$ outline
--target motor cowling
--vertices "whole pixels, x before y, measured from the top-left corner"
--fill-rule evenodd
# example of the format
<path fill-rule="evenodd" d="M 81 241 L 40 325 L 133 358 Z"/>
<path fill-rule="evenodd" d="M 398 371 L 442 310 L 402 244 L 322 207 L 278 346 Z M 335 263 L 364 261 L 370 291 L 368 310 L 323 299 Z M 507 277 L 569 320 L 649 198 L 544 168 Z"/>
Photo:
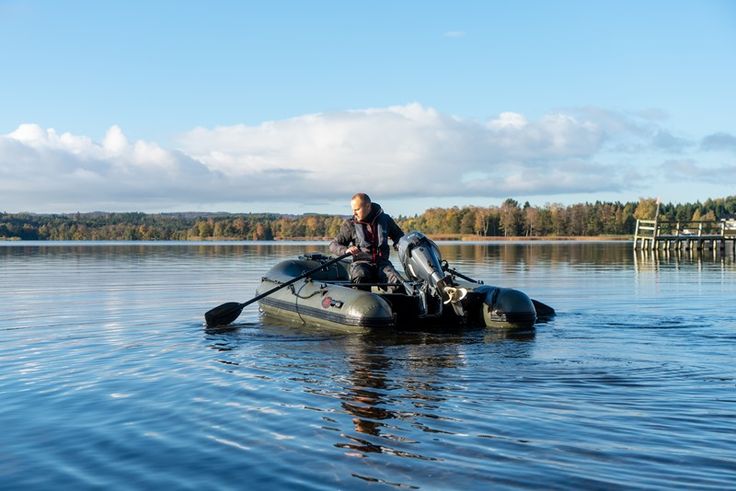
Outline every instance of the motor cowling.
<path fill-rule="evenodd" d="M 467 292 L 464 288 L 456 288 L 451 275 L 442 269 L 441 254 L 436 244 L 420 232 L 413 231 L 400 238 L 398 245 L 399 257 L 407 276 L 413 281 L 426 282 L 437 296 L 441 297 L 444 303 L 452 302 L 454 306 L 466 296 Z"/>
<path fill-rule="evenodd" d="M 419 281 L 426 281 L 436 287 L 437 283 L 441 281 L 446 277 L 441 265 L 441 255 L 437 245 L 423 234 L 417 231 L 413 231 L 408 234 L 402 236 L 398 243 L 398 251 L 400 260 L 408 277 L 412 280 Z"/>

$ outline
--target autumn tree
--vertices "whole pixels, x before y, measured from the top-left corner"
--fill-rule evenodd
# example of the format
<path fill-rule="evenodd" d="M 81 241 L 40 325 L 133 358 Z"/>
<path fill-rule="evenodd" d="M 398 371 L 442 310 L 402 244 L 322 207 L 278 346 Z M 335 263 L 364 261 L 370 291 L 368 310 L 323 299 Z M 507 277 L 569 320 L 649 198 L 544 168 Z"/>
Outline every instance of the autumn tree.
<path fill-rule="evenodd" d="M 517 201 L 510 198 L 505 200 L 500 209 L 500 216 L 501 228 L 504 230 L 504 237 L 520 235 L 521 215 L 521 210 Z"/>
<path fill-rule="evenodd" d="M 634 217 L 641 220 L 650 220 L 654 219 L 657 209 L 657 198 L 640 198 L 639 202 L 634 213 Z"/>

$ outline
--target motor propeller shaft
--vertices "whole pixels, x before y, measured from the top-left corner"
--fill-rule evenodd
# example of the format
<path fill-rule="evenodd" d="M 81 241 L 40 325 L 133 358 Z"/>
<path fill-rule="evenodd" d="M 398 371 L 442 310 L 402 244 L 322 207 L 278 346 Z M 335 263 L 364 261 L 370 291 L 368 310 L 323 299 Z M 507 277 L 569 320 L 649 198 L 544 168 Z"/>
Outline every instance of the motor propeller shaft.
<path fill-rule="evenodd" d="M 467 289 L 461 287 L 457 287 L 445 286 L 443 290 L 443 304 L 456 303 L 462 301 L 467 295 Z"/>

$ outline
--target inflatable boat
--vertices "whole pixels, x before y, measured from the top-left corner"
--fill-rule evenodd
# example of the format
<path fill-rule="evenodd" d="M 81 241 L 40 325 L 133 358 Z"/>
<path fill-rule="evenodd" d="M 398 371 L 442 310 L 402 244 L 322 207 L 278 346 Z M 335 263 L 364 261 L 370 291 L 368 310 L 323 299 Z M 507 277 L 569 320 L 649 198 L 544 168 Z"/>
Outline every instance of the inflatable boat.
<path fill-rule="evenodd" d="M 402 237 L 398 244 L 399 256 L 406 279 L 398 284 L 377 283 L 360 285 L 351 283 L 348 271 L 349 259 L 337 261 L 333 258 L 317 253 L 306 254 L 296 259 L 282 261 L 271 268 L 262 279 L 258 291 L 260 308 L 265 315 L 309 325 L 365 330 L 370 329 L 472 326 L 483 326 L 491 328 L 532 328 L 537 321 L 555 315 L 552 308 L 515 289 L 486 285 L 451 268 L 442 258 L 436 244 L 419 232 L 412 232 Z"/>

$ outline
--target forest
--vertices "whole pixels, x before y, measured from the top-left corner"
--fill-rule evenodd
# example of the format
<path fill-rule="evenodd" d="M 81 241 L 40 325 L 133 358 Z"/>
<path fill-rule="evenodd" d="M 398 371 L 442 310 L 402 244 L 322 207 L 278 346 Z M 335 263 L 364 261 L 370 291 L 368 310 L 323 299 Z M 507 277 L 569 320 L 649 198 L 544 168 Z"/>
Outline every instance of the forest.
<path fill-rule="evenodd" d="M 160 213 L 156 214 L 107 212 L 61 214 L 0 213 L 0 240 L 282 240 L 327 239 L 335 236 L 345 216 L 307 213 L 298 215 L 262 213 Z M 404 231 L 418 230 L 435 238 L 459 239 L 464 238 L 567 238 L 590 237 L 625 237 L 633 235 L 636 219 L 654 218 L 657 208 L 656 198 L 642 198 L 637 202 L 600 202 L 568 205 L 554 204 L 535 206 L 508 198 L 500 206 L 432 208 L 413 216 L 392 215 Z M 736 195 L 702 202 L 679 204 L 659 204 L 659 218 L 665 220 L 693 221 L 726 219 L 736 217 Z"/>

